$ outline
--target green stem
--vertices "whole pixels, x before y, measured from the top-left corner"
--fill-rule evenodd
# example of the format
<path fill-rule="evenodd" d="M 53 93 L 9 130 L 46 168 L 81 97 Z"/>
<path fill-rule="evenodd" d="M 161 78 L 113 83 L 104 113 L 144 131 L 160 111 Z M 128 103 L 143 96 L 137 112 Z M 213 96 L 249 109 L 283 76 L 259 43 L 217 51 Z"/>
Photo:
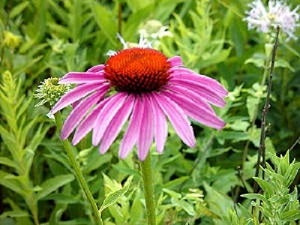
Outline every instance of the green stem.
<path fill-rule="evenodd" d="M 144 187 L 144 193 L 146 204 L 147 215 L 148 221 L 148 225 L 155 225 L 156 223 L 155 205 L 154 198 L 153 181 L 152 172 L 151 161 L 151 157 L 150 153 L 149 153 L 146 159 L 140 163 L 141 165 L 142 175 Z"/>
<path fill-rule="evenodd" d="M 266 129 L 266 123 L 267 123 L 266 119 L 270 106 L 270 99 L 272 87 L 272 78 L 274 73 L 275 65 L 276 53 L 278 45 L 279 35 L 280 29 L 281 28 L 277 27 L 276 35 L 272 51 L 271 58 L 271 64 L 268 72 L 269 72 L 267 87 L 267 95 L 265 101 L 264 107 L 263 108 L 261 117 L 262 117 L 261 127 L 261 131 L 259 148 L 257 162 L 256 166 L 255 177 L 258 177 L 260 168 L 260 166 L 265 169 L 266 165 L 266 154 L 265 149 Z M 255 181 L 254 189 L 254 193 L 258 191 L 258 185 Z M 264 170 L 262 170 L 262 177 L 264 180 Z"/>
<path fill-rule="evenodd" d="M 62 140 L 63 145 L 68 157 L 70 163 L 74 171 L 76 177 L 89 203 L 93 213 L 94 220 L 96 225 L 101 225 L 103 224 L 100 216 L 96 202 L 94 199 L 92 194 L 84 177 L 80 168 L 80 166 L 76 160 L 71 144 L 66 140 Z M 62 120 L 61 115 L 59 112 L 55 114 L 55 119 L 58 129 L 61 130 L 62 126 Z"/>
<path fill-rule="evenodd" d="M 262 78 L 260 85 L 262 86 L 265 85 L 266 79 L 268 74 L 270 62 L 271 60 L 271 55 L 266 54 L 268 55 L 266 55 L 267 58 L 264 64 L 264 70 Z M 251 127 L 249 128 L 253 128 L 255 126 L 255 122 L 257 118 L 259 110 L 259 108 L 261 101 L 263 97 L 264 96 L 258 96 L 258 101 L 256 105 L 255 104 L 254 114 L 251 123 Z M 248 140 L 246 143 L 245 147 L 243 151 L 242 159 L 241 164 L 241 170 L 243 170 L 245 162 L 248 155 L 248 153 L 250 141 Z"/>
<path fill-rule="evenodd" d="M 266 120 L 267 114 L 269 110 L 270 106 L 270 99 L 272 87 L 272 79 L 274 72 L 275 65 L 276 53 L 278 45 L 279 34 L 280 30 L 278 26 L 275 39 L 272 51 L 271 59 L 271 63 L 269 71 L 268 83 L 267 88 L 267 94 L 263 110 L 262 111 L 262 118 L 261 129 L 260 144 L 259 148 L 262 155 L 262 167 L 265 168 L 265 163 L 266 165 L 265 158 L 265 149 L 266 129 Z M 258 172 L 257 171 L 256 176 L 258 176 Z M 264 177 L 264 171 L 263 173 L 263 179 Z"/>

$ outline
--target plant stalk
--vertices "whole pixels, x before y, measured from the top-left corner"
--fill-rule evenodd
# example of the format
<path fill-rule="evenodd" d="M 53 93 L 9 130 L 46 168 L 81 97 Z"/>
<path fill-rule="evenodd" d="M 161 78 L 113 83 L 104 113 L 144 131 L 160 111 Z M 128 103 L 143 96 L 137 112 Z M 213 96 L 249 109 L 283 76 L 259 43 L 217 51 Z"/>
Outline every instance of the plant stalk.
<path fill-rule="evenodd" d="M 118 4 L 118 32 L 121 36 L 122 34 L 122 5 L 120 1 Z"/>
<path fill-rule="evenodd" d="M 272 49 L 271 62 L 268 79 L 267 90 L 267 94 L 262 112 L 261 133 L 260 137 L 260 141 L 258 155 L 256 167 L 255 176 L 256 178 L 259 174 L 260 165 L 264 169 L 266 165 L 265 138 L 266 140 L 266 119 L 270 106 L 270 99 L 272 87 L 272 78 L 274 73 L 276 54 L 278 46 L 278 42 L 280 29 L 281 28 L 277 27 L 275 39 L 274 44 Z M 255 183 L 254 190 L 254 192 L 257 192 L 258 187 L 257 183 Z M 264 171 L 262 171 L 262 177 L 264 180 Z"/>
<path fill-rule="evenodd" d="M 144 193 L 146 204 L 146 208 L 148 221 L 148 225 L 156 225 L 156 224 L 155 203 L 154 198 L 153 179 L 151 163 L 151 154 L 149 153 L 146 159 L 140 163 L 141 167 L 143 181 L 144 187 Z"/>
<path fill-rule="evenodd" d="M 73 169 L 75 176 L 81 187 L 90 205 L 93 215 L 94 221 L 96 225 L 101 225 L 103 224 L 100 216 L 96 202 L 91 192 L 80 168 L 80 166 L 76 160 L 71 144 L 66 140 L 62 140 L 63 145 L 68 157 L 70 163 Z M 60 112 L 55 113 L 55 121 L 57 126 L 60 131 L 62 127 L 62 120 Z"/>

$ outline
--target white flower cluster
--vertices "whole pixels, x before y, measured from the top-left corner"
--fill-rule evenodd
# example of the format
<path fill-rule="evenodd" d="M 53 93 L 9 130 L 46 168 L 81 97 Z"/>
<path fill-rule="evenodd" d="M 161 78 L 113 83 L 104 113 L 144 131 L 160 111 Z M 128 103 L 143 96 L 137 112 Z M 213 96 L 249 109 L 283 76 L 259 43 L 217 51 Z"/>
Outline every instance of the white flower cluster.
<path fill-rule="evenodd" d="M 156 20 L 149 20 L 139 29 L 140 39 L 139 45 L 142 46 L 150 45 L 151 46 L 155 48 L 157 48 L 158 47 L 160 43 L 160 39 L 161 39 L 164 37 L 171 37 L 173 36 L 171 32 L 169 30 L 168 26 L 164 26 L 160 21 Z"/>
<path fill-rule="evenodd" d="M 264 6 L 261 0 L 256 0 L 249 4 L 250 10 L 246 12 L 247 16 L 245 19 L 247 21 L 249 29 L 256 29 L 261 32 L 266 33 L 270 32 L 272 28 L 279 27 L 282 31 L 288 35 L 288 38 L 296 39 L 296 36 L 294 34 L 297 26 L 300 26 L 297 23 L 300 17 L 297 11 L 299 7 L 298 5 L 293 11 L 284 2 L 280 1 L 269 0 L 268 7 Z"/>
<path fill-rule="evenodd" d="M 122 36 L 118 33 L 117 32 L 117 37 L 123 46 L 123 49 L 131 48 L 135 47 L 146 48 L 152 48 L 156 49 L 159 47 L 160 43 L 160 39 L 164 38 L 165 37 L 172 37 L 173 35 L 169 30 L 168 26 L 163 26 L 163 25 L 160 21 L 156 20 L 149 20 L 143 25 L 141 29 L 138 30 L 139 34 L 140 34 L 140 38 L 138 43 L 126 42 Z M 110 50 L 105 54 L 110 57 L 118 53 L 114 50 Z"/>

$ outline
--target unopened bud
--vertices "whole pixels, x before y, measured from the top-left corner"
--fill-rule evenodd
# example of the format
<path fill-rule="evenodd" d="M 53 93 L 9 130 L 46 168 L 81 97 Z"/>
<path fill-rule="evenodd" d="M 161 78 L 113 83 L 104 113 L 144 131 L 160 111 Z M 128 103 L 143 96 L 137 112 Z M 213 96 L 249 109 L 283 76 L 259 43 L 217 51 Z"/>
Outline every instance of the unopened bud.
<path fill-rule="evenodd" d="M 42 101 L 36 104 L 36 107 L 46 104 L 46 103 L 50 105 L 48 106 L 53 106 L 63 95 L 71 89 L 71 85 L 62 84 L 58 84 L 59 80 L 59 78 L 49 78 L 44 80 L 36 91 L 35 95 L 34 96 Z"/>

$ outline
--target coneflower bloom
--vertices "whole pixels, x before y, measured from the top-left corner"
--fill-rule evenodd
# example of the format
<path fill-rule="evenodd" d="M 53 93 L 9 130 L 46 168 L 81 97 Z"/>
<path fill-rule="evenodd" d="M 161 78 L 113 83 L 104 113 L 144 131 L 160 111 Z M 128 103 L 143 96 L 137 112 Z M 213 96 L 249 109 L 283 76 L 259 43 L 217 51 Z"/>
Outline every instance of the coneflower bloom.
<path fill-rule="evenodd" d="M 169 121 L 178 135 L 185 144 L 191 147 L 195 145 L 196 141 L 189 118 L 207 126 L 219 129 L 223 128 L 225 122 L 218 118 L 210 104 L 220 107 L 225 105 L 224 97 L 228 94 L 226 90 L 220 83 L 213 79 L 196 73 L 184 67 L 179 56 L 168 58 L 160 52 L 151 48 L 144 48 L 139 47 L 122 50 L 109 57 L 105 64 L 97 65 L 84 72 L 70 72 L 60 79 L 60 84 L 77 84 L 77 86 L 62 97 L 51 110 L 52 114 L 72 104 L 74 108 L 64 123 L 61 134 L 62 139 L 68 138 L 74 132 L 72 143 L 75 145 L 92 130 L 92 144 L 99 147 L 100 153 L 105 153 L 117 137 L 127 120 L 129 121 L 119 148 L 119 156 L 124 159 L 136 144 L 138 157 L 141 161 L 145 159 L 154 140 L 156 144 L 156 148 L 159 153 L 163 151 L 167 136 L 167 120 Z"/>

